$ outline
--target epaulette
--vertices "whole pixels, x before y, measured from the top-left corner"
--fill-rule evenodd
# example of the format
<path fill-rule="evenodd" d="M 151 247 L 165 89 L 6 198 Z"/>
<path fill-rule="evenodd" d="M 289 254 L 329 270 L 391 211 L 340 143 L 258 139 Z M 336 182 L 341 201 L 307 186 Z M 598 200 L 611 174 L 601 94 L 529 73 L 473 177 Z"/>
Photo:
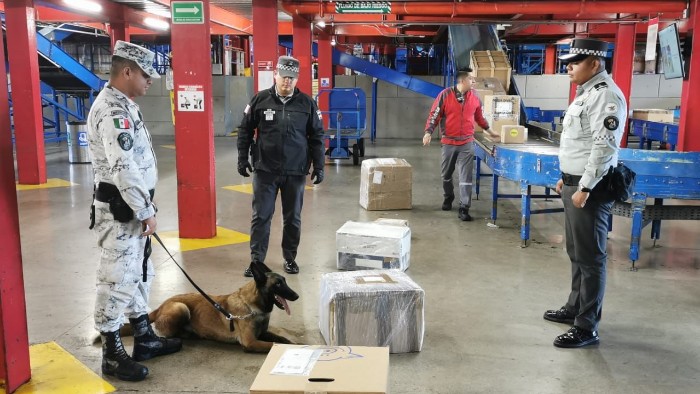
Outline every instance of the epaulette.
<path fill-rule="evenodd" d="M 594 84 L 594 88 L 597 90 L 600 90 L 608 87 L 608 86 L 606 82 L 601 82 L 595 85 Z"/>

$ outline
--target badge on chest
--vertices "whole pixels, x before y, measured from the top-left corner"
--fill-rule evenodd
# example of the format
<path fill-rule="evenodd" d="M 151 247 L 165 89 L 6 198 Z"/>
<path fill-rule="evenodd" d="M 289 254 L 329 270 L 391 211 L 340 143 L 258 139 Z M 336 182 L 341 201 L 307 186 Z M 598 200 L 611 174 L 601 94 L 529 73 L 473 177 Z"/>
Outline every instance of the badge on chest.
<path fill-rule="evenodd" d="M 265 116 L 265 120 L 268 121 L 273 121 L 274 119 L 274 115 L 276 111 L 275 111 L 271 109 L 266 109 L 263 113 Z"/>

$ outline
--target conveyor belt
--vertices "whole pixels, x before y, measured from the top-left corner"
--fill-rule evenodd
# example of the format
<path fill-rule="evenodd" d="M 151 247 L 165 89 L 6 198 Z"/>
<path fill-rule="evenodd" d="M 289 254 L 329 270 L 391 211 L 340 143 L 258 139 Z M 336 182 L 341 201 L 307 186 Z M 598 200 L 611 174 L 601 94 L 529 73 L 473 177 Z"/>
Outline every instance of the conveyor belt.
<path fill-rule="evenodd" d="M 632 200 L 627 203 L 617 204 L 613 210 L 614 214 L 632 217 L 631 242 L 629 256 L 633 266 L 639 255 L 639 244 L 642 228 L 651 221 L 652 225 L 652 240 L 660 239 L 660 220 L 698 220 L 697 206 L 663 206 L 663 199 L 700 200 L 700 152 L 682 152 L 654 151 L 634 149 L 621 149 L 618 159 L 638 174 Z M 476 137 L 475 154 L 477 158 L 477 174 L 480 174 L 480 167 L 482 160 L 494 173 L 492 189 L 493 205 L 491 218 L 495 221 L 497 216 L 497 198 L 521 198 L 521 208 L 522 214 L 521 233 L 522 247 L 526 246 L 529 239 L 529 219 L 531 214 L 540 213 L 560 212 L 563 208 L 530 211 L 530 202 L 532 198 L 553 198 L 549 189 L 554 188 L 560 176 L 557 136 L 537 133 L 524 144 L 508 144 L 493 143 L 481 133 Z M 502 177 L 520 184 L 521 195 L 498 194 L 498 177 Z M 541 186 L 546 188 L 544 195 L 531 195 L 531 186 Z M 477 176 L 476 191 L 478 197 L 480 185 L 479 176 Z M 654 204 L 647 206 L 647 198 L 654 198 Z"/>

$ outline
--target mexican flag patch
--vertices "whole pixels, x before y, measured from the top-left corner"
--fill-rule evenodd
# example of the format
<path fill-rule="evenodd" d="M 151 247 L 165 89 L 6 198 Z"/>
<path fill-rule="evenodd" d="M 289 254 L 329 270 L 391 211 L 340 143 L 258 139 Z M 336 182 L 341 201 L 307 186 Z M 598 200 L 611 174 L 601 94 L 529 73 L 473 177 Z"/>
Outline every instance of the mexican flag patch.
<path fill-rule="evenodd" d="M 128 119 L 126 118 L 113 118 L 114 126 L 115 128 L 120 129 L 129 129 L 130 127 L 130 123 Z"/>

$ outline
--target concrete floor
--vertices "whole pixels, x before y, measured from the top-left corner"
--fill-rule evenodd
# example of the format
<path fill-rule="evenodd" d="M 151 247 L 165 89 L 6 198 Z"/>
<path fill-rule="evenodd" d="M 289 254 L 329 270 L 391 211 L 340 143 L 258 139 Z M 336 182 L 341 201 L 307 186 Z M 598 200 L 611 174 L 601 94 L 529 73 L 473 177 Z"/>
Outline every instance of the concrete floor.
<path fill-rule="evenodd" d="M 287 281 L 302 297 L 291 305 L 291 317 L 279 311 L 273 314 L 271 327 L 282 327 L 299 342 L 322 343 L 318 328 L 319 281 L 322 273 L 335 271 L 335 231 L 347 220 L 370 221 L 380 217 L 408 219 L 412 230 L 411 268 L 406 272 L 426 291 L 424 351 L 390 356 L 390 389 L 392 393 L 528 392 L 539 393 L 687 393 L 700 391 L 700 227 L 697 222 L 664 222 L 661 239 L 654 248 L 645 228 L 638 272 L 628 272 L 629 219 L 616 217 L 609 243 L 608 281 L 604 317 L 600 327 L 601 345 L 585 349 L 563 350 L 552 346 L 553 338 L 569 327 L 542 320 L 544 310 L 562 306 L 568 294 L 570 267 L 563 246 L 563 213 L 532 216 L 532 243 L 522 250 L 519 238 L 519 200 L 499 202 L 499 228 L 487 227 L 490 210 L 490 180 L 485 178 L 481 198 L 473 203 L 474 222 L 459 222 L 455 212 L 440 211 L 439 145 L 422 148 L 419 141 L 383 140 L 367 147 L 367 157 L 403 157 L 414 166 L 413 210 L 406 211 L 367 212 L 358 205 L 360 168 L 349 161 L 327 163 L 325 182 L 306 192 L 302 239 L 298 259 L 302 272 Z M 71 180 L 73 187 L 18 192 L 30 343 L 55 341 L 99 375 L 101 349 L 92 344 L 95 269 L 99 254 L 87 222 L 92 189 L 90 165 L 68 165 L 65 146 L 48 145 L 47 150 L 48 177 Z M 187 340 L 181 353 L 145 362 L 151 372 L 146 380 L 135 384 L 108 379 L 121 392 L 174 393 L 246 393 L 266 355 L 244 353 L 240 346 Z M 198 284 L 214 295 L 234 291 L 247 280 L 241 274 L 250 261 L 248 243 L 177 253 L 176 257 Z M 249 233 L 251 195 L 221 188 L 251 182 L 237 174 L 235 138 L 216 138 L 217 226 Z M 157 193 L 159 232 L 177 230 L 175 150 L 163 145 L 174 144 L 172 138 L 155 138 L 160 175 Z M 158 269 L 151 297 L 153 307 L 174 294 L 195 291 L 159 246 L 154 246 L 153 260 Z M 280 214 L 274 219 L 267 265 L 281 272 Z M 560 207 L 560 201 L 536 202 L 537 207 Z M 502 191 L 518 192 L 511 182 L 501 182 Z"/>

